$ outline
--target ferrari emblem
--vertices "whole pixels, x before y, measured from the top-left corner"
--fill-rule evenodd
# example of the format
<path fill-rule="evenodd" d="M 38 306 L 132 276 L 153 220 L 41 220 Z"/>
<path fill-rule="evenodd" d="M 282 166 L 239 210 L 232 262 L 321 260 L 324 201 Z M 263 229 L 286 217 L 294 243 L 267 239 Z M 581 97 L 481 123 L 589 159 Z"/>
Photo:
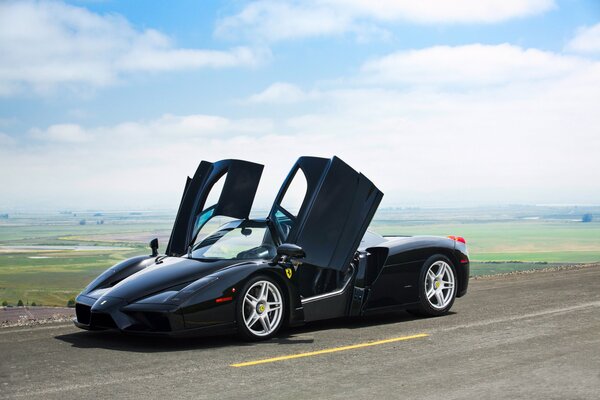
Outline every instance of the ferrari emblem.
<path fill-rule="evenodd" d="M 287 276 L 289 280 L 290 279 L 292 278 L 293 272 L 292 268 L 287 268 L 285 269 L 286 275 Z"/>
<path fill-rule="evenodd" d="M 438 281 L 435 282 L 435 287 L 438 288 L 440 287 L 440 282 Z"/>

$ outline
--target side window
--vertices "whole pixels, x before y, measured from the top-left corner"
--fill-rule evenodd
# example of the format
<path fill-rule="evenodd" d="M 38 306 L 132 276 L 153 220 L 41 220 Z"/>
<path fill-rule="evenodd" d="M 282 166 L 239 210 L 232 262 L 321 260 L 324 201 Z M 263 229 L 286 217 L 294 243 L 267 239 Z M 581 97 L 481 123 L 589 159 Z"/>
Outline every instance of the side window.
<path fill-rule="evenodd" d="M 277 210 L 274 216 L 274 222 L 280 234 L 282 241 L 285 241 L 289 234 L 294 224 L 307 193 L 307 181 L 304 173 L 299 167 L 294 173 L 294 175 L 283 196 L 277 208 Z"/>
<path fill-rule="evenodd" d="M 215 182 L 210 190 L 208 195 L 204 204 L 204 210 L 218 203 L 221 193 L 222 193 L 227 176 L 227 172 Z"/>
<path fill-rule="evenodd" d="M 192 242 L 206 235 L 206 233 L 211 231 L 218 227 L 211 219 L 214 217 L 214 211 L 224 187 L 227 175 L 227 173 L 225 173 L 214 183 L 210 190 L 204 203 L 204 208 L 201 210 L 197 210 L 198 214 L 196 215 L 192 235 Z M 202 230 L 203 234 L 199 235 Z"/>
<path fill-rule="evenodd" d="M 280 203 L 280 206 L 293 216 L 296 217 L 301 207 L 307 191 L 307 180 L 302 170 L 298 168 Z"/>

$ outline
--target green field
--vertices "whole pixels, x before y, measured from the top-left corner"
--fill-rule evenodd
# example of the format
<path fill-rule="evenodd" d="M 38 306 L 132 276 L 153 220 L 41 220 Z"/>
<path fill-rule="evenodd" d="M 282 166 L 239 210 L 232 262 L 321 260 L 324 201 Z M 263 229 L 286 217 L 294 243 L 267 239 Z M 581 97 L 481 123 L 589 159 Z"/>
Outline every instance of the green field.
<path fill-rule="evenodd" d="M 124 259 L 144 252 L 140 249 L 133 250 L 95 251 L 33 251 L 0 253 L 0 300 L 15 304 L 20 299 L 25 302 L 47 305 L 65 305 L 68 299 L 73 297 L 94 278 L 108 267 Z"/>
<path fill-rule="evenodd" d="M 172 213 L 90 213 L 19 214 L 0 221 L 0 301 L 15 304 L 19 301 L 48 305 L 65 305 L 68 299 L 73 297 L 98 274 L 121 260 L 136 255 L 150 253 L 147 244 L 152 237 L 159 237 L 162 251 L 166 245 L 174 214 Z M 383 210 L 378 213 L 370 229 L 384 235 L 457 235 L 466 237 L 472 261 L 472 275 L 480 275 L 541 268 L 563 264 L 600 262 L 600 217 L 589 223 L 583 223 L 574 218 L 572 210 L 518 208 L 495 210 L 480 209 L 464 210 Z M 22 246 L 86 246 L 77 250 L 70 248 L 31 248 Z M 540 214 L 540 219 L 530 219 L 529 216 Z M 86 220 L 86 225 L 79 225 L 82 219 Z"/>
<path fill-rule="evenodd" d="M 535 220 L 525 220 L 523 221 L 493 222 L 478 222 L 464 223 L 407 225 L 396 223 L 374 221 L 370 229 L 384 235 L 400 234 L 413 235 L 453 235 L 466 237 L 472 260 L 477 261 L 518 261 L 562 263 L 587 263 L 600 261 L 600 223 L 583 223 L 570 221 L 550 222 Z"/>

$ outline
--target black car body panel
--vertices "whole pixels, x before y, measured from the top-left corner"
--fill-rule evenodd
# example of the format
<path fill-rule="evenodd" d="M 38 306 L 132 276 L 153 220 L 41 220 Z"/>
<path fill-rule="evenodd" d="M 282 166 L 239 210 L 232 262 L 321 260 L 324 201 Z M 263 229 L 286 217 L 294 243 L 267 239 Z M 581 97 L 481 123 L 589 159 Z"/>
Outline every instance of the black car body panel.
<path fill-rule="evenodd" d="M 468 256 L 463 249 L 456 249 L 456 241 L 448 238 L 429 236 L 417 236 L 392 238 L 366 250 L 372 255 L 376 255 L 367 266 L 366 278 L 369 288 L 369 295 L 364 306 L 365 312 L 394 307 L 404 307 L 417 302 L 419 298 L 418 288 L 417 284 L 423 263 L 430 257 L 436 254 L 445 255 L 454 263 L 458 277 L 457 297 L 460 297 L 466 293 L 469 275 L 469 265 Z"/>
<path fill-rule="evenodd" d="M 249 221 L 248 216 L 262 172 L 262 165 L 239 160 L 225 160 L 214 163 L 201 162 L 193 178 L 188 178 L 165 255 L 134 257 L 111 267 L 86 287 L 76 299 L 76 325 L 85 329 L 116 329 L 127 333 L 169 335 L 196 335 L 232 332 L 236 326 L 236 304 L 240 299 L 239 292 L 249 280 L 259 274 L 276 281 L 282 289 L 286 304 L 285 323 L 292 326 L 310 321 L 408 308 L 419 301 L 418 283 L 423 264 L 432 255 L 445 255 L 457 269 L 457 297 L 466 294 L 469 275 L 469 261 L 466 246 L 456 240 L 438 237 L 405 237 L 385 238 L 366 230 L 384 194 L 367 179 L 338 158 L 300 157 L 284 182 L 266 219 Z M 202 253 L 204 244 L 209 248 L 223 238 L 236 232 L 245 240 L 251 237 L 260 239 L 260 246 L 234 252 L 232 256 L 212 257 Z M 282 203 L 291 182 L 298 173 L 306 178 L 306 193 L 296 214 L 283 208 Z M 307 255 L 301 262 L 274 256 L 274 248 L 283 243 L 299 245 Z M 197 232 L 215 215 L 237 218 L 201 239 Z M 216 204 L 205 204 L 212 188 L 227 173 Z"/>

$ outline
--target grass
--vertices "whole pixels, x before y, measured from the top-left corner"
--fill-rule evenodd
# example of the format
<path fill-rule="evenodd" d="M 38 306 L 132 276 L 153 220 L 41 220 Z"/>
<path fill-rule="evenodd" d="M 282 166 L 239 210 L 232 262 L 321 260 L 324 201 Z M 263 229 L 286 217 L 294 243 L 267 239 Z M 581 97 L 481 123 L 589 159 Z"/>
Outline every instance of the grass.
<path fill-rule="evenodd" d="M 164 252 L 172 224 L 172 215 L 162 216 L 147 216 L 113 215 L 110 223 L 78 225 L 82 214 L 74 218 L 70 216 L 58 218 L 45 216 L 39 217 L 16 218 L 0 224 L 0 285 L 0 303 L 5 301 L 15 306 L 20 298 L 24 302 L 55 306 L 65 306 L 70 298 L 74 297 L 94 278 L 109 267 L 125 259 L 138 255 L 149 254 L 147 243 L 152 237 L 159 237 Z M 110 250 L 46 250 L 18 248 L 31 245 L 40 246 L 111 246 Z M 208 229 L 215 229 L 218 225 L 218 221 L 208 225 Z"/>
<path fill-rule="evenodd" d="M 26 302 L 47 305 L 66 305 L 68 299 L 74 296 L 99 274 L 109 267 L 124 259 L 135 255 L 148 253 L 145 249 L 139 248 L 125 250 L 101 251 L 26 251 L 14 253 L 1 253 L 0 258 L 0 301 L 7 301 L 14 305 L 20 299 Z"/>

